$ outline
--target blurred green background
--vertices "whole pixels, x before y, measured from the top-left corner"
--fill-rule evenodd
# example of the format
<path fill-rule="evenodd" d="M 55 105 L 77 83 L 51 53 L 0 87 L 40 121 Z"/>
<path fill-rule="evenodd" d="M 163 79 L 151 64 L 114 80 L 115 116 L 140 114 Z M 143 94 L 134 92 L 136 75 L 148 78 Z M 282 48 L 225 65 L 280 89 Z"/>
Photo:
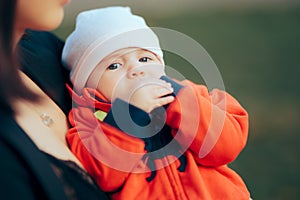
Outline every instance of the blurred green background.
<path fill-rule="evenodd" d="M 132 7 L 133 12 L 145 17 L 149 25 L 159 27 L 169 28 L 186 34 L 200 43 L 210 55 L 218 67 L 223 79 L 227 91 L 237 98 L 250 114 L 250 120 L 249 139 L 246 147 L 231 167 L 241 175 L 247 184 L 253 198 L 259 200 L 300 200 L 300 158 L 299 154 L 300 144 L 300 91 L 299 87 L 300 63 L 300 7 L 298 1 L 264 1 L 264 3 L 252 3 L 236 4 L 230 1 L 219 4 L 215 1 L 210 4 L 205 1 L 167 1 L 162 2 L 158 1 L 149 2 L 145 1 L 86 1 L 74 0 L 66 9 L 66 17 L 61 27 L 53 31 L 64 40 L 74 27 L 74 18 L 79 11 L 87 9 L 112 5 L 128 5 Z M 185 63 L 171 56 L 167 56 L 166 61 L 169 66 L 184 67 Z M 185 76 L 196 82 L 202 82 L 191 72 Z"/>

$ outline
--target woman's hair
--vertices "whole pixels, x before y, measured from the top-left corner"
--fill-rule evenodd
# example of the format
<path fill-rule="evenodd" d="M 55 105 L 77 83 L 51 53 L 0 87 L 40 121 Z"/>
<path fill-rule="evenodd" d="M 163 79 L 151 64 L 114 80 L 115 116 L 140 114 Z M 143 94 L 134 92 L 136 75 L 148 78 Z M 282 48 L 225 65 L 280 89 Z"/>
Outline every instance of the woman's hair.
<path fill-rule="evenodd" d="M 19 97 L 33 100 L 35 95 L 28 89 L 25 86 L 22 82 L 18 72 L 18 65 L 16 53 L 17 53 L 14 48 L 14 43 L 13 39 L 14 32 L 15 12 L 17 0 L 1 0 L 0 3 L 0 109 L 13 115 L 13 109 L 11 105 L 12 100 Z"/>

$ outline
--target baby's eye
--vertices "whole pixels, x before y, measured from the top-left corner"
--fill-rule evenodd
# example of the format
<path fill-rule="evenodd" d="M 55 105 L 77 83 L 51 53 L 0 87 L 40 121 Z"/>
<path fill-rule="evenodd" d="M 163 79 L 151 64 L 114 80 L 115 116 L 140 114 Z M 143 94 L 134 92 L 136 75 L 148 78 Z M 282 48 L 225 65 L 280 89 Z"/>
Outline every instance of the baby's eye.
<path fill-rule="evenodd" d="M 139 59 L 139 62 L 147 62 L 151 60 L 151 58 L 147 57 L 143 57 Z"/>
<path fill-rule="evenodd" d="M 110 65 L 106 68 L 109 70 L 114 70 L 119 68 L 120 66 L 121 68 L 121 64 L 119 63 L 114 63 Z"/>

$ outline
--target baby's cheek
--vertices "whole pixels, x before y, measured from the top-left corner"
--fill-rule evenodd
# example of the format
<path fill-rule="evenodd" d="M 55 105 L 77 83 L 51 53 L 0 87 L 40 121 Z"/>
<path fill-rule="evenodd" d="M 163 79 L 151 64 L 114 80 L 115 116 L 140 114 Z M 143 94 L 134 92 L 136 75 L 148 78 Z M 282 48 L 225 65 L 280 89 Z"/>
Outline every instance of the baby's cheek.
<path fill-rule="evenodd" d="M 166 75 L 164 69 L 165 68 L 160 67 L 156 67 L 148 71 L 149 76 L 151 76 L 151 77 L 159 79 L 160 77 Z"/>

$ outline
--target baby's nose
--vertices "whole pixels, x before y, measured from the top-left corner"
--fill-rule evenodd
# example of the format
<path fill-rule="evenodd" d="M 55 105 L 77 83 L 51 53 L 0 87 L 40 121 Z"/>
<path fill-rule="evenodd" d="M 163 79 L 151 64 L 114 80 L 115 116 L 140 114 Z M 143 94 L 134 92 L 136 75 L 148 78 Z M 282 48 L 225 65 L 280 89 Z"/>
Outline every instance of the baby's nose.
<path fill-rule="evenodd" d="M 136 67 L 134 68 L 128 72 L 128 77 L 131 78 L 143 77 L 145 75 L 145 71 L 140 67 Z"/>

